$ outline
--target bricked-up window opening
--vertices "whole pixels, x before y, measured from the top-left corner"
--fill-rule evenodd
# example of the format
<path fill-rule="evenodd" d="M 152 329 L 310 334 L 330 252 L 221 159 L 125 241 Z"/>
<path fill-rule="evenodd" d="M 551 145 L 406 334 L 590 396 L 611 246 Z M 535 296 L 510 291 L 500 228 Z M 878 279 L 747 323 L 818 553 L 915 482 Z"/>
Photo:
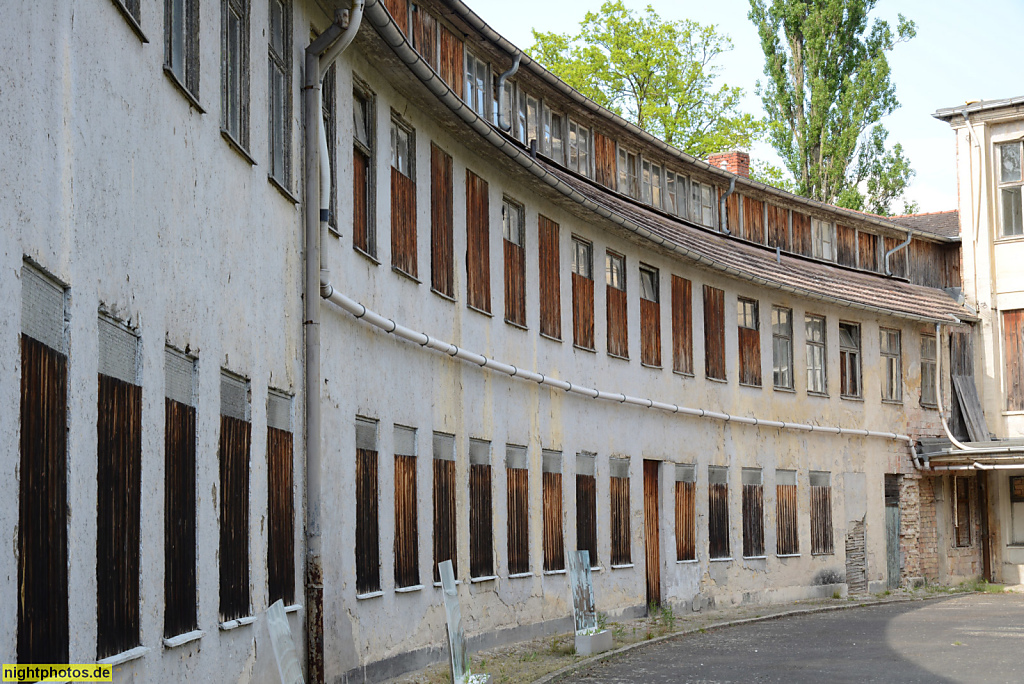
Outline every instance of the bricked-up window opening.
<path fill-rule="evenodd" d="M 812 218 L 811 223 L 812 256 L 828 261 L 835 261 L 836 257 L 836 243 L 835 224 L 833 223 Z"/>
<path fill-rule="evenodd" d="M 165 557 L 164 588 L 165 596 L 164 637 L 172 637 L 197 629 L 196 578 L 196 415 L 194 396 L 195 360 L 175 350 L 167 348 L 165 354 L 165 467 L 164 488 Z"/>
<path fill-rule="evenodd" d="M 805 315 L 805 338 L 807 389 L 807 393 L 823 395 L 827 394 L 826 351 L 826 324 L 824 316 Z"/>
<path fill-rule="evenodd" d="M 470 504 L 469 509 L 470 527 L 470 575 L 475 578 L 494 576 L 492 515 L 491 465 L 490 442 L 479 440 L 470 440 L 470 479 L 469 486 Z"/>
<path fill-rule="evenodd" d="M 527 448 L 522 446 L 506 445 L 507 505 L 507 536 L 508 570 L 510 575 L 529 573 L 529 474 Z"/>
<path fill-rule="evenodd" d="M 1011 538 L 1013 544 L 1024 544 L 1024 476 L 1010 476 L 1009 483 L 1011 510 Z"/>
<path fill-rule="evenodd" d="M 437 33 L 438 29 L 438 22 L 430 13 L 416 4 L 410 3 L 409 12 L 411 21 L 410 38 L 413 47 L 436 72 L 439 66 L 438 43 Z"/>
<path fill-rule="evenodd" d="M 642 201 L 659 209 L 662 209 L 662 183 L 663 171 L 661 166 L 644 159 L 642 162 L 641 181 L 642 195 Z"/>
<path fill-rule="evenodd" d="M 973 488 L 972 484 L 973 478 L 953 476 L 953 522 L 955 542 L 956 547 L 969 547 L 972 543 L 971 525 L 972 521 L 971 514 L 972 510 L 971 501 Z"/>
<path fill-rule="evenodd" d="M 574 344 L 582 349 L 595 350 L 594 333 L 594 290 L 593 267 L 593 247 L 591 243 L 573 236 L 572 242 L 573 250 L 572 275 L 573 310 L 573 322 Z"/>
<path fill-rule="evenodd" d="M 839 327 L 840 369 L 840 391 L 842 397 L 858 397 L 862 396 L 861 381 L 861 330 L 858 324 L 840 322 Z"/>
<path fill-rule="evenodd" d="M 935 334 L 922 334 L 921 339 L 921 405 L 927 407 L 937 407 L 937 396 L 935 380 L 936 376 L 937 347 Z"/>
<path fill-rule="evenodd" d="M 553 339 L 561 340 L 560 272 L 559 224 L 541 215 L 538 219 L 539 294 L 540 302 L 540 333 Z"/>
<path fill-rule="evenodd" d="M 419 585 L 418 550 L 418 532 L 416 466 L 416 429 L 397 425 L 394 429 L 394 498 L 395 526 L 394 547 L 394 572 L 395 586 L 399 588 Z"/>
<path fill-rule="evenodd" d="M 760 329 L 759 302 L 738 297 L 737 304 L 737 319 L 739 362 L 739 384 L 761 387 L 761 376 Z"/>
<path fill-rule="evenodd" d="M 198 101 L 200 80 L 199 60 L 200 56 L 199 0 L 165 0 L 165 69 L 179 86 L 185 89 L 194 100 Z"/>
<path fill-rule="evenodd" d="M 592 176 L 591 169 L 591 133 L 590 129 L 579 124 L 569 118 L 568 127 L 568 149 L 567 164 L 568 168 L 588 178 Z"/>
<path fill-rule="evenodd" d="M 780 389 L 793 389 L 793 342 L 792 309 L 772 306 L 773 381 L 774 387 Z"/>
<path fill-rule="evenodd" d="M 464 100 L 474 112 L 485 119 L 490 120 L 489 110 L 491 98 L 490 93 L 490 87 L 491 83 L 488 64 L 474 55 L 466 49 L 465 56 L 465 77 Z"/>
<path fill-rule="evenodd" d="M 20 411 L 20 452 L 17 553 L 18 574 L 17 661 L 22 664 L 68 662 L 69 642 L 68 608 L 67 495 L 67 350 L 65 334 L 65 289 L 26 262 L 21 271 L 22 293 Z"/>
<path fill-rule="evenodd" d="M 764 557 L 764 504 L 762 474 L 761 469 L 743 468 L 742 475 L 743 557 L 748 558 L 755 558 Z"/>
<path fill-rule="evenodd" d="M 640 265 L 640 316 L 641 338 L 641 362 L 646 365 L 656 367 L 661 367 L 661 332 L 660 309 L 660 287 L 659 272 L 651 267 Z"/>
<path fill-rule="evenodd" d="M 140 644 L 139 606 L 141 483 L 141 421 L 142 393 L 138 381 L 138 339 L 131 331 L 102 316 L 98 321 L 99 355 L 97 433 L 97 658 L 105 658 L 128 650 Z"/>
<path fill-rule="evenodd" d="M 399 271 L 415 278 L 418 274 L 416 229 L 415 132 L 397 113 L 392 112 L 390 131 L 391 147 L 391 238 L 392 266 Z"/>
<path fill-rule="evenodd" d="M 704 306 L 705 368 L 706 377 L 721 380 L 726 380 L 725 343 L 724 291 L 704 284 L 703 288 Z"/>
<path fill-rule="evenodd" d="M 610 499 L 611 565 L 626 565 L 631 563 L 631 540 L 630 521 L 629 460 L 622 458 L 611 458 L 610 463 Z"/>
<path fill-rule="evenodd" d="M 544 450 L 542 454 L 543 534 L 543 569 L 547 572 L 565 569 L 565 555 L 562 519 L 562 491 L 561 452 Z"/>
<path fill-rule="evenodd" d="M 250 8 L 248 0 L 222 0 L 222 130 L 229 140 L 244 151 L 249 149 L 249 81 L 250 77 L 249 54 L 249 18 Z"/>
<path fill-rule="evenodd" d="M 452 563 L 454 576 L 458 578 L 457 547 L 455 444 L 454 436 L 435 432 L 433 438 L 433 582 L 440 582 L 438 564 L 449 559 Z"/>
<path fill-rule="evenodd" d="M 695 181 L 690 181 L 690 219 L 708 227 L 715 227 L 715 210 L 714 206 L 715 196 L 715 190 L 713 186 Z"/>
<path fill-rule="evenodd" d="M 375 222 L 376 189 L 375 177 L 375 96 L 357 80 L 353 90 L 353 108 L 354 124 L 353 147 L 353 242 L 354 248 L 375 258 L 377 251 L 377 240 Z"/>
<path fill-rule="evenodd" d="M 249 577 L 249 521 L 251 426 L 249 419 L 249 382 L 223 370 L 221 376 L 221 427 L 219 452 L 220 480 L 220 614 L 225 621 L 250 615 Z"/>
<path fill-rule="evenodd" d="M 633 152 L 620 147 L 618 151 L 618 184 L 617 188 L 619 193 L 640 199 L 639 173 L 639 159 L 637 154 Z"/>
<path fill-rule="evenodd" d="M 796 471 L 790 470 L 776 470 L 776 492 L 777 554 L 783 556 L 799 554 L 798 518 L 797 513 L 797 490 Z"/>
<path fill-rule="evenodd" d="M 599 567 L 597 537 L 597 517 L 595 455 L 586 453 L 579 453 L 576 457 L 576 518 L 577 550 L 588 550 L 589 554 L 591 567 Z"/>
<path fill-rule="evenodd" d="M 1007 410 L 1012 411 L 1024 410 L 1024 310 L 1003 311 L 1002 317 L 1004 337 L 1004 351 L 1006 380 Z"/>
<path fill-rule="evenodd" d="M 504 273 L 505 285 L 505 321 L 515 325 L 526 326 L 525 265 L 525 211 L 523 205 L 505 196 L 502 204 Z"/>
<path fill-rule="evenodd" d="M 690 280 L 673 275 L 671 279 L 672 289 L 672 329 L 673 351 L 673 371 L 689 375 L 693 375 L 693 338 L 692 315 L 692 284 Z"/>
<path fill-rule="evenodd" d="M 1012 236 L 1024 234 L 1024 203 L 1022 203 L 1022 152 L 1021 143 L 1017 141 L 1009 144 L 1002 144 L 998 146 L 1000 160 L 999 167 L 999 176 L 1002 236 Z"/>
<path fill-rule="evenodd" d="M 883 401 L 902 402 L 902 370 L 901 331 L 880 327 L 880 352 L 882 364 L 882 377 L 881 388 Z"/>
<path fill-rule="evenodd" d="M 356 588 L 358 594 L 366 594 L 380 591 L 379 510 L 379 482 L 378 478 L 377 421 L 364 418 L 356 418 L 355 428 L 356 446 L 355 482 L 356 486 L 355 544 Z"/>
<path fill-rule="evenodd" d="M 676 464 L 675 469 L 675 519 L 676 561 L 687 561 L 696 560 L 696 469 L 694 465 L 686 464 Z"/>
<path fill-rule="evenodd" d="M 810 521 L 811 525 L 811 555 L 824 555 L 834 553 L 833 543 L 832 509 L 831 498 L 830 473 L 811 471 L 809 477 L 811 497 Z"/>
<path fill-rule="evenodd" d="M 268 502 L 267 507 L 268 545 L 267 551 L 269 600 L 271 604 L 280 599 L 287 605 L 294 603 L 295 595 L 294 518 L 293 489 L 293 467 L 292 398 L 282 392 L 269 389 L 267 401 L 267 415 L 268 433 L 267 450 L 268 472 Z"/>
<path fill-rule="evenodd" d="M 291 85 L 292 55 L 291 0 L 269 0 L 268 80 L 269 110 L 268 126 L 269 130 L 270 176 L 288 190 L 291 186 L 291 126 L 292 114 Z"/>
<path fill-rule="evenodd" d="M 489 199 L 487 182 L 467 169 L 466 186 L 467 266 L 468 306 L 486 313 L 491 312 L 489 233 Z"/>
<path fill-rule="evenodd" d="M 729 521 L 728 500 L 728 469 L 724 467 L 710 466 L 708 471 L 709 477 L 709 553 L 711 559 L 730 559 Z"/>
<path fill-rule="evenodd" d="M 608 353 L 619 358 L 628 358 L 628 332 L 625 257 L 609 250 L 606 254 L 606 313 Z"/>
<path fill-rule="evenodd" d="M 447 297 L 454 298 L 454 258 L 453 235 L 454 219 L 453 210 L 453 161 L 451 156 L 432 143 L 431 148 L 431 285 L 433 290 Z"/>

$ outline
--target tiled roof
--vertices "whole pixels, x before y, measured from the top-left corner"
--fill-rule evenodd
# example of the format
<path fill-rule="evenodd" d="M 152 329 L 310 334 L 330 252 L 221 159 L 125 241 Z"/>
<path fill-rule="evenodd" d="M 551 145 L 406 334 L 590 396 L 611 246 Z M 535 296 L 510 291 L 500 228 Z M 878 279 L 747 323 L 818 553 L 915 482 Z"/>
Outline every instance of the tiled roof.
<path fill-rule="evenodd" d="M 950 210 L 946 211 L 914 214 L 889 217 L 889 221 L 914 230 L 950 238 L 958 238 L 960 231 L 959 214 L 958 210 Z"/>

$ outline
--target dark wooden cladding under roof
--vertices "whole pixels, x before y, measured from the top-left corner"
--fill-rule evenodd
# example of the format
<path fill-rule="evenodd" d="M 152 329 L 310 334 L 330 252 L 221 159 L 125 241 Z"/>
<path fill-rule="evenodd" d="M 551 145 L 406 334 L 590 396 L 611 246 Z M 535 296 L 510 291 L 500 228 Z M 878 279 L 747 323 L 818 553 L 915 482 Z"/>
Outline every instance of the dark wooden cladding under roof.
<path fill-rule="evenodd" d="M 771 247 L 778 247 L 785 251 L 790 251 L 789 228 L 789 214 L 788 209 L 774 205 L 769 204 L 767 208 L 767 244 Z"/>
<path fill-rule="evenodd" d="M 914 239 L 908 248 L 909 252 L 910 270 L 909 277 L 911 281 L 919 285 L 940 288 L 961 286 L 960 273 L 960 251 L 958 246 L 937 243 Z"/>
<path fill-rule="evenodd" d="M 196 409 L 166 397 L 165 402 L 165 571 L 164 584 L 165 594 L 164 637 L 171 637 L 189 632 L 197 628 L 196 585 Z"/>
<path fill-rule="evenodd" d="M 810 486 L 811 493 L 810 497 L 811 509 L 810 521 L 811 525 L 811 554 L 833 554 L 833 534 L 832 521 L 831 486 Z"/>
<path fill-rule="evenodd" d="M 366 253 L 371 253 L 369 238 L 370 227 L 368 210 L 370 198 L 370 160 L 362 150 L 354 147 L 353 152 L 353 245 Z"/>
<path fill-rule="evenodd" d="M 416 4 L 411 4 L 411 37 L 413 46 L 429 65 L 437 72 L 438 68 L 437 21 L 428 11 Z"/>
<path fill-rule="evenodd" d="M 661 366 L 661 334 L 660 303 L 648 300 L 640 297 L 641 363 L 652 366 Z"/>
<path fill-rule="evenodd" d="M 792 251 L 806 256 L 812 256 L 813 250 L 812 244 L 811 225 L 810 217 L 797 211 L 792 211 Z"/>
<path fill-rule="evenodd" d="M 269 599 L 271 603 L 279 599 L 288 605 L 294 602 L 295 588 L 294 553 L 293 464 L 293 435 L 289 431 L 268 427 L 267 455 L 268 465 L 268 547 L 267 552 Z"/>
<path fill-rule="evenodd" d="M 589 550 L 591 567 L 599 567 L 598 556 L 596 514 L 596 480 L 595 476 L 576 474 L 576 518 L 577 550 Z"/>
<path fill-rule="evenodd" d="M 503 239 L 505 300 L 505 320 L 521 326 L 526 326 L 526 299 L 525 248 Z"/>
<path fill-rule="evenodd" d="M 1008 411 L 1015 411 L 1024 410 L 1024 309 L 1002 311 L 1002 317 L 1004 336 L 1005 360 L 1005 382 L 1007 402 L 1006 407 Z"/>
<path fill-rule="evenodd" d="M 764 203 L 760 201 L 744 195 L 743 200 L 743 237 L 751 241 L 761 244 L 765 244 L 764 221 Z"/>
<path fill-rule="evenodd" d="M 764 544 L 764 521 L 763 484 L 744 484 L 742 493 L 743 557 L 759 557 L 765 555 Z"/>
<path fill-rule="evenodd" d="M 675 525 L 676 547 L 676 561 L 696 560 L 696 484 L 691 482 L 676 481 L 675 486 Z"/>
<path fill-rule="evenodd" d="M 562 474 L 558 472 L 542 472 L 543 511 L 543 571 L 565 570 L 565 554 L 562 521 Z"/>
<path fill-rule="evenodd" d="M 391 15 L 399 29 L 402 33 L 408 35 L 408 0 L 380 0 Z"/>
<path fill-rule="evenodd" d="M 726 199 L 726 213 L 727 225 L 730 232 L 735 235 L 745 237 L 745 235 L 741 227 L 742 218 L 740 211 L 740 195 L 735 192 Z"/>
<path fill-rule="evenodd" d="M 671 280 L 672 333 L 673 339 L 673 370 L 682 373 L 693 374 L 692 284 L 690 280 L 672 275 Z"/>
<path fill-rule="evenodd" d="M 18 589 L 17 659 L 18 663 L 67 663 L 69 655 L 67 521 L 67 357 L 23 333 L 21 337 L 20 460 L 18 535 L 17 539 Z"/>
<path fill-rule="evenodd" d="M 726 379 L 725 340 L 724 315 L 724 291 L 704 284 L 704 323 L 705 345 L 705 372 L 707 377 L 722 380 Z"/>
<path fill-rule="evenodd" d="M 659 501 L 658 471 L 659 462 L 651 460 L 643 460 L 644 484 L 644 527 L 646 582 L 646 601 L 648 606 L 661 604 L 660 556 Z"/>
<path fill-rule="evenodd" d="M 381 587 L 380 576 L 378 519 L 378 455 L 375 450 L 357 449 L 356 458 L 356 516 L 355 525 L 356 547 L 355 551 L 356 575 L 356 592 L 362 594 L 379 591 Z"/>
<path fill-rule="evenodd" d="M 595 157 L 594 162 L 596 182 L 607 188 L 615 190 L 616 184 L 616 173 L 615 140 L 596 131 L 594 131 L 594 145 Z"/>
<path fill-rule="evenodd" d="M 470 572 L 472 577 L 485 577 L 494 575 L 493 556 L 492 509 L 491 486 L 491 466 L 484 464 L 470 464 L 470 526 Z"/>
<path fill-rule="evenodd" d="M 761 363 L 760 330 L 738 327 L 739 377 L 739 382 L 744 385 L 761 386 L 762 382 Z"/>
<path fill-rule="evenodd" d="M 857 263 L 857 247 L 856 230 L 850 227 L 840 224 L 836 224 L 836 244 L 837 262 L 841 265 L 851 267 L 856 267 Z"/>
<path fill-rule="evenodd" d="M 96 569 L 97 591 L 97 658 L 104 658 L 129 650 L 140 644 L 140 597 L 139 592 L 141 489 L 141 421 L 142 393 L 140 387 L 100 373 L 98 381 L 97 452 L 97 548 Z"/>
<path fill-rule="evenodd" d="M 612 355 L 628 359 L 628 312 L 627 291 L 608 286 L 606 290 L 606 313 L 608 353 Z"/>
<path fill-rule="evenodd" d="M 540 333 L 561 340 L 560 268 L 559 225 L 540 214 L 538 222 L 539 295 L 540 299 Z"/>
<path fill-rule="evenodd" d="M 858 232 L 858 249 L 859 269 L 875 272 L 880 272 L 879 236 L 872 233 Z"/>
<path fill-rule="evenodd" d="M 711 559 L 722 558 L 728 558 L 730 554 L 729 530 L 728 495 L 728 484 L 712 483 L 709 487 L 709 554 Z"/>
<path fill-rule="evenodd" d="M 782 555 L 791 555 L 799 553 L 799 544 L 797 506 L 797 485 L 777 485 L 776 518 L 777 554 Z"/>
<path fill-rule="evenodd" d="M 631 560 L 630 511 L 629 478 L 610 477 L 610 491 L 611 565 L 629 564 Z"/>
<path fill-rule="evenodd" d="M 251 441 L 251 426 L 249 422 L 222 415 L 219 454 L 220 478 L 220 613 L 224 621 L 246 616 L 250 613 L 249 576 L 249 501 L 250 497 L 249 464 Z"/>
<path fill-rule="evenodd" d="M 453 202 L 453 161 L 451 156 L 432 143 L 431 148 L 431 284 L 433 289 L 449 297 L 454 297 L 454 264 L 453 229 L 454 225 Z"/>
<path fill-rule="evenodd" d="M 889 261 L 889 266 L 893 276 L 898 277 L 907 277 L 907 248 L 903 248 L 891 255 Z M 881 269 L 883 273 L 885 269 L 884 254 L 895 248 L 906 240 L 889 237 L 885 237 L 884 242 Z"/>
<path fill-rule="evenodd" d="M 394 459 L 394 503 L 395 525 L 394 548 L 394 578 L 396 587 L 406 587 L 419 585 L 416 465 L 416 456 L 395 454 Z"/>
<path fill-rule="evenodd" d="M 456 488 L 456 466 L 455 461 L 434 458 L 433 463 L 433 576 L 435 583 L 440 581 L 438 565 L 445 560 L 451 560 L 454 576 L 458 578 L 457 547 Z"/>
<path fill-rule="evenodd" d="M 463 97 L 464 77 L 464 58 L 463 41 L 458 37 L 443 24 L 440 25 L 440 55 L 439 74 L 460 99 Z"/>
<path fill-rule="evenodd" d="M 416 183 L 392 166 L 391 171 L 391 231 L 392 265 L 401 271 L 414 277 L 418 275 L 417 261 L 416 208 Z"/>
<path fill-rule="evenodd" d="M 572 277 L 573 309 L 573 322 L 574 344 L 579 347 L 591 350 L 595 349 L 594 326 L 594 281 L 573 272 Z"/>
<path fill-rule="evenodd" d="M 506 470 L 507 480 L 507 535 L 508 569 L 509 574 L 516 574 L 529 572 L 529 528 L 528 469 L 512 468 Z"/>
<path fill-rule="evenodd" d="M 491 310 L 489 235 L 489 206 L 488 183 L 467 168 L 466 185 L 467 263 L 467 271 L 468 305 L 489 314 Z"/>

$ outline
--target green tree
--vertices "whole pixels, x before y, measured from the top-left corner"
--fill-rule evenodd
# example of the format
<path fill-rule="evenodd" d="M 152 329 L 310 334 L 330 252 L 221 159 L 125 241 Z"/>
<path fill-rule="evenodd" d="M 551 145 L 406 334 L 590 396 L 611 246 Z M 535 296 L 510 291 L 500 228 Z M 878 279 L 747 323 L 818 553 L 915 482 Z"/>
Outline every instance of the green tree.
<path fill-rule="evenodd" d="M 915 37 L 916 26 L 901 14 L 895 32 L 886 21 L 875 19 L 869 27 L 869 16 L 878 0 L 750 0 L 750 20 L 757 26 L 765 59 L 766 80 L 757 87 L 768 116 L 768 138 L 794 177 L 796 193 L 816 200 L 888 215 L 893 201 L 903 194 L 914 173 L 899 144 L 886 149 L 887 130 L 878 122 L 899 106 L 886 55 L 899 43 Z"/>
<path fill-rule="evenodd" d="M 763 121 L 740 111 L 741 88 L 721 84 L 716 58 L 733 47 L 729 37 L 718 32 L 715 26 L 704 26 L 692 21 L 664 21 L 649 5 L 642 14 L 627 9 L 620 0 L 604 2 L 598 12 L 588 12 L 582 21 L 578 35 L 533 32 L 535 44 L 527 50 L 528 54 L 560 78 L 597 103 L 615 112 L 645 130 L 695 157 L 703 158 L 712 153 L 747 146 L 763 132 Z"/>

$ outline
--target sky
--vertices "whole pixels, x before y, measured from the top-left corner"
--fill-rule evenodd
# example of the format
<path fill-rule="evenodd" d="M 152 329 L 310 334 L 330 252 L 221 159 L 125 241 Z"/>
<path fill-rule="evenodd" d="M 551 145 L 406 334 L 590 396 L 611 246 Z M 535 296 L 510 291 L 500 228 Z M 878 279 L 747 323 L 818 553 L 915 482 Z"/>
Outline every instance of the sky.
<path fill-rule="evenodd" d="M 879 0 L 871 17 L 886 19 L 895 30 L 898 14 L 902 13 L 917 24 L 917 37 L 906 43 L 898 44 L 889 59 L 900 108 L 881 121 L 889 131 L 889 144 L 900 142 L 916 173 L 906 194 L 925 212 L 957 208 L 955 139 L 949 125 L 930 116 L 938 109 L 956 106 L 972 100 L 1008 98 L 1024 94 L 1024 73 L 1020 57 L 1024 19 L 1024 0 L 983 0 L 979 3 L 948 0 Z M 626 6 L 640 11 L 650 3 L 663 19 L 690 19 L 703 24 L 713 24 L 733 41 L 734 49 L 720 58 L 721 81 L 745 89 L 744 110 L 763 117 L 764 111 L 755 91 L 757 80 L 762 79 L 764 58 L 754 25 L 747 18 L 750 0 L 714 0 L 710 2 L 683 2 L 667 0 L 625 0 Z M 602 0 L 562 0 L 553 6 L 550 0 L 518 0 L 514 2 L 487 0 L 466 0 L 468 5 L 497 31 L 522 49 L 533 44 L 531 29 L 575 34 L 585 13 L 599 9 Z M 768 143 L 756 143 L 750 150 L 752 159 L 783 165 Z"/>

